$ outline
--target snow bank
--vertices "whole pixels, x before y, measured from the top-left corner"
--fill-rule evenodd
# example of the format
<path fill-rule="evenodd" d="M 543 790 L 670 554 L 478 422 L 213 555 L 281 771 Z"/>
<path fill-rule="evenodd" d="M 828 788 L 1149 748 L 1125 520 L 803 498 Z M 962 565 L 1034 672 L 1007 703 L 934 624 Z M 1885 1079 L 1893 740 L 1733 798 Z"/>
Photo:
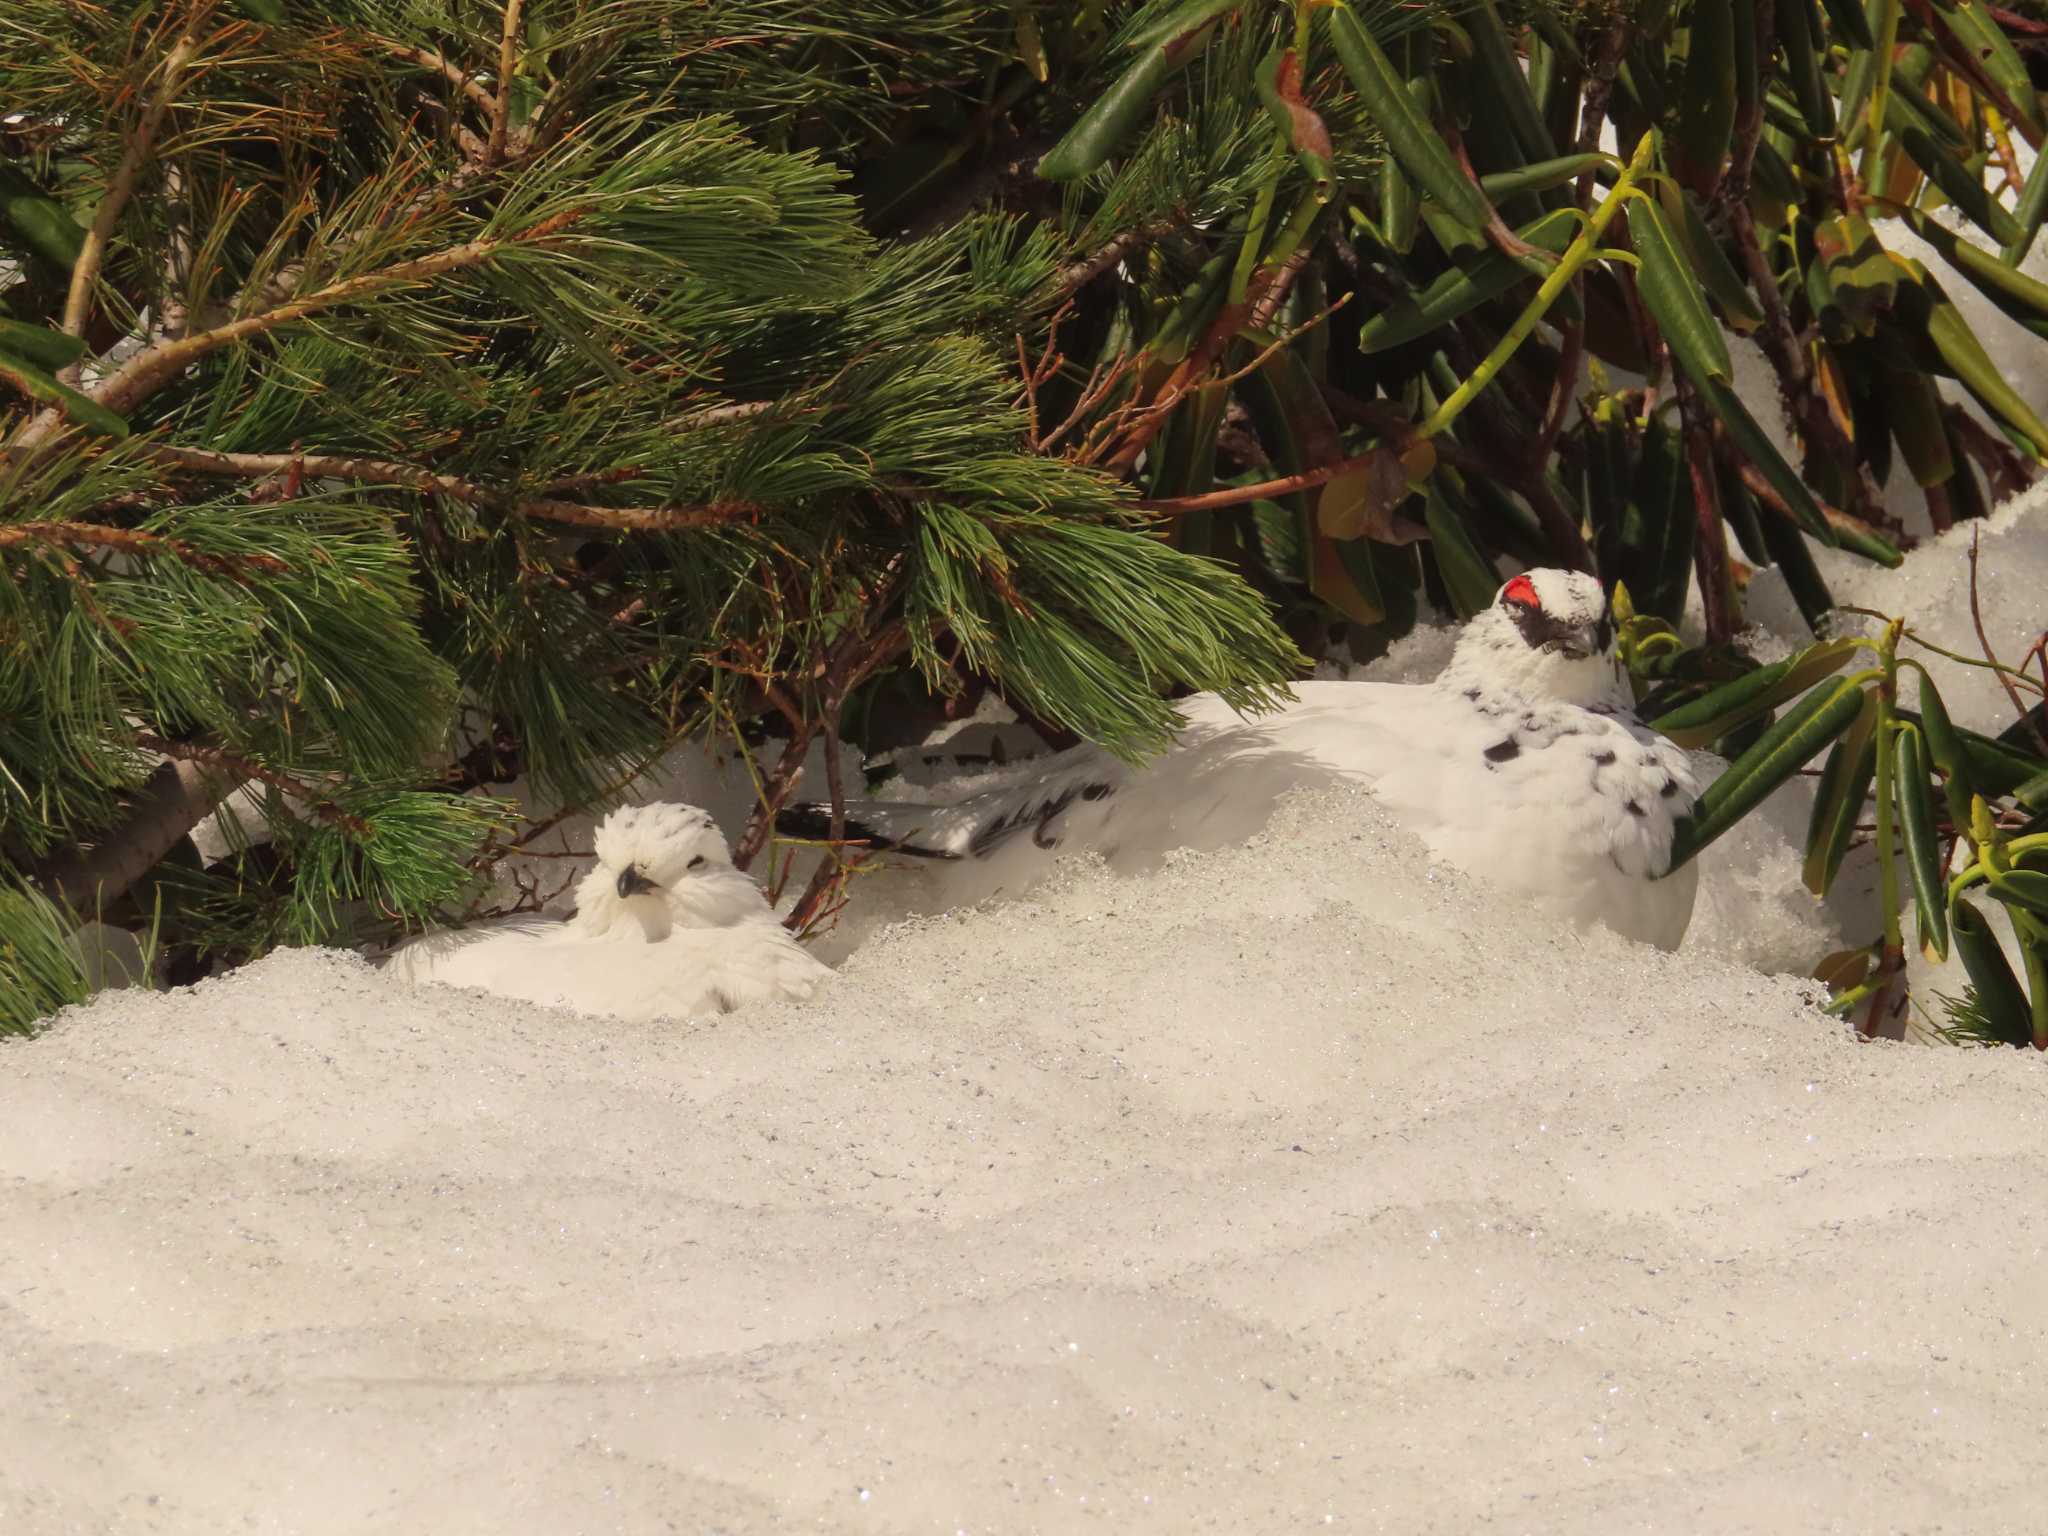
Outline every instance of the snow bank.
<path fill-rule="evenodd" d="M 352 956 L 301 950 L 176 995 L 110 994 L 8 1053 L 0 1098 L 0 1529 L 40 1532 L 840 1530 L 1477 1531 L 2026 1529 L 2039 1517 L 2040 1387 L 2048 1352 L 2025 1295 L 2048 1231 L 2040 1163 L 2048 1065 L 2023 1054 L 1858 1046 L 1812 1009 L 1803 986 L 1720 959 L 1559 932 L 1440 871 L 1363 796 L 1338 792 L 1288 807 L 1268 838 L 1134 882 L 1073 868 L 1031 902 L 900 926 L 860 953 L 813 1005 L 641 1027 L 389 983 Z"/>
<path fill-rule="evenodd" d="M 1932 645 L 1974 659 L 1983 655 L 1971 613 L 1970 550 L 1979 540 L 1978 607 L 1993 650 L 2008 665 L 2015 664 L 2048 626 L 2048 480 L 2012 497 L 1984 521 L 1964 523 L 1910 553 L 1901 566 L 1890 571 L 1845 553 L 1813 546 L 1817 561 L 1838 603 L 1907 619 L 1912 630 Z M 2018 717 L 2003 687 L 1988 669 L 1953 661 L 1909 640 L 1899 650 L 1929 668 L 1956 723 L 1996 737 Z M 1851 853 L 1825 908 L 1807 910 L 1844 936 L 1840 945 L 1822 944 L 1813 952 L 1868 943 L 1878 933 L 1877 865 L 1873 849 Z M 1730 850 L 1713 882 L 1720 894 L 1744 880 L 1743 858 L 1777 859 L 1789 873 L 1781 886 L 1774 875 L 1760 882 L 1759 899 L 1798 906 L 1796 855 L 1775 855 L 1760 828 L 1748 827 L 1735 834 L 1753 839 L 1746 855 Z M 1913 1020 L 1916 1034 L 1945 1019 L 1939 996 L 1961 997 L 1969 981 L 1958 959 L 1934 965 L 1916 953 L 1909 957 L 1909 979 L 1916 1000 L 1928 1013 Z M 1777 571 L 1767 568 L 1752 579 L 1745 612 L 1789 640 L 1805 634 Z M 1789 786 L 1766 811 L 1796 848 L 1812 798 L 1810 780 Z M 1736 910 L 1737 931 L 1717 939 L 1711 926 L 1689 936 L 1688 942 L 1720 943 L 1725 953 L 1738 954 L 1756 942 L 1757 928 Z M 1981 906 L 2019 967 L 2002 909 L 1989 901 Z M 1837 625 L 1844 632 L 1876 632 L 1879 620 L 1842 614 Z M 1910 705 L 1918 700 L 1918 676 L 1909 670 L 1901 683 L 1902 700 Z"/>
<path fill-rule="evenodd" d="M 1984 655 L 1971 616 L 1970 552 L 1974 540 L 1979 541 L 1978 605 L 1987 635 L 2001 660 L 2013 666 L 2048 626 L 2048 480 L 2008 499 L 1987 519 L 1963 523 L 1918 548 L 1896 569 L 1888 570 L 1847 553 L 1814 546 L 1815 557 L 1837 603 L 1906 618 L 1914 632 L 1939 647 L 1976 660 Z M 1900 651 L 1929 667 L 1956 722 L 1995 736 L 2014 723 L 2017 716 L 2003 687 L 1988 669 L 1950 661 L 1908 641 Z M 1876 632 L 1879 622 L 1844 614 L 1842 630 Z M 1757 577 L 1773 592 L 1783 585 L 1774 569 Z M 1764 597 L 1769 615 L 1783 615 L 1775 597 Z M 1916 676 L 1902 690 L 1909 701 L 1918 695 Z"/>

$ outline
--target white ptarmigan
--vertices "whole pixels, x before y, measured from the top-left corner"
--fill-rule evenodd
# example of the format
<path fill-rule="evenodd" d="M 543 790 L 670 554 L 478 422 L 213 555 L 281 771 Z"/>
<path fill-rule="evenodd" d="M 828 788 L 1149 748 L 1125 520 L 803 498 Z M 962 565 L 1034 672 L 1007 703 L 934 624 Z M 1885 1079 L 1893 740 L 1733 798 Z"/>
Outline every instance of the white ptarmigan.
<path fill-rule="evenodd" d="M 691 805 L 660 803 L 614 811 L 595 831 L 596 864 L 577 886 L 574 918 L 522 917 L 424 936 L 392 952 L 384 965 L 403 980 L 474 988 L 590 1014 L 644 1020 L 722 1012 L 760 1001 L 805 999 L 831 970 L 807 952 L 777 921 L 757 885 L 732 865 L 726 841 L 707 813 Z"/>
<path fill-rule="evenodd" d="M 1282 793 L 1308 786 L 1362 781 L 1441 858 L 1580 926 L 1599 925 L 1665 948 L 1676 948 L 1690 920 L 1698 875 L 1691 864 L 1665 879 L 1675 823 L 1695 802 L 1700 785 L 1686 752 L 1640 723 L 1614 643 L 1612 616 L 1599 582 L 1578 573 L 1539 569 L 1512 578 L 1462 632 L 1447 670 L 1423 686 L 1329 681 L 1296 684 L 1295 701 L 1267 714 L 1243 718 L 1213 694 L 1179 701 L 1188 723 L 1162 757 L 1134 770 L 1092 745 L 1053 755 L 1022 781 L 943 805 L 873 802 L 849 805 L 848 838 L 931 861 L 950 903 L 1025 887 L 1049 866 L 1049 850 L 1096 850 L 1115 867 L 1142 868 L 1175 847 L 1216 847 L 1243 840 L 1264 825 Z M 829 822 L 823 806 L 807 805 L 784 812 L 783 831 L 816 837 Z"/>

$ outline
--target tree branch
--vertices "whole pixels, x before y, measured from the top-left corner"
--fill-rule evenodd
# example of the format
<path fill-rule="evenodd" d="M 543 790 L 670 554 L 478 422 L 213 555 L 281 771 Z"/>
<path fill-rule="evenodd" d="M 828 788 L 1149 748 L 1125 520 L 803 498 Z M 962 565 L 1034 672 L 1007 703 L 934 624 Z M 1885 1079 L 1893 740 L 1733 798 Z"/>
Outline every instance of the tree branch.
<path fill-rule="evenodd" d="M 1801 438 L 1810 484 L 1816 479 L 1813 469 L 1816 460 L 1832 460 L 1839 468 L 1852 505 L 1849 510 L 1873 527 L 1896 526 L 1886 513 L 1866 465 L 1858 464 L 1855 447 L 1837 423 L 1817 385 L 1804 341 L 1792 323 L 1775 275 L 1758 239 L 1754 219 L 1746 202 L 1733 202 L 1727 208 L 1727 225 L 1737 242 L 1766 319 L 1755 338 L 1776 372 L 1787 410 Z"/>
<path fill-rule="evenodd" d="M 474 482 L 398 461 L 345 455 L 290 453 L 278 454 L 226 453 L 164 445 L 145 445 L 140 451 L 155 462 L 199 473 L 247 479 L 289 474 L 398 486 L 520 516 L 625 532 L 660 532 L 723 525 L 758 517 L 764 509 L 751 502 L 726 502 L 703 505 L 626 508 L 600 506 L 545 496 L 520 498 Z M 633 478 L 639 471 L 573 477 L 549 488 L 566 488 L 569 484 Z"/>
<path fill-rule="evenodd" d="M 396 56 L 439 74 L 457 86 L 467 99 L 487 113 L 495 112 L 496 98 L 471 73 L 432 48 L 411 45 L 377 35 L 371 40 Z"/>
<path fill-rule="evenodd" d="M 222 776 L 212 765 L 190 760 L 171 760 L 158 765 L 134 797 L 125 823 L 107 832 L 103 841 L 90 849 L 81 847 L 41 868 L 36 879 L 48 894 L 80 916 L 96 916 L 117 900 L 238 787 L 240 781 Z"/>
<path fill-rule="evenodd" d="M 171 740 L 143 731 L 137 735 L 138 745 L 171 759 L 224 769 L 241 781 L 253 779 L 266 783 L 305 805 L 318 819 L 358 836 L 368 834 L 369 825 L 301 781 L 227 749 Z"/>
<path fill-rule="evenodd" d="M 518 37 L 523 0 L 507 0 L 502 30 L 496 95 L 492 105 L 490 134 L 486 148 L 486 164 L 495 167 L 505 156 Z"/>
<path fill-rule="evenodd" d="M 1707 643 L 1714 644 L 1732 639 L 1736 628 L 1732 585 L 1713 459 L 1711 420 L 1689 376 L 1681 369 L 1673 369 L 1680 408 L 1686 461 L 1694 505 L 1694 551 L 1697 580 L 1702 599 Z"/>
<path fill-rule="evenodd" d="M 139 531 L 66 521 L 43 521 L 0 525 L 0 549 L 31 543 L 109 548 L 138 557 L 166 555 L 202 572 L 241 581 L 251 569 L 281 574 L 289 569 L 285 562 L 268 555 L 223 556 L 197 550 L 184 541 Z"/>
<path fill-rule="evenodd" d="M 513 234 L 480 239 L 360 275 L 197 334 L 161 341 L 144 349 L 87 394 L 116 414 L 127 410 L 202 357 L 225 346 L 257 336 L 301 318 L 388 290 L 483 264 L 511 246 L 545 241 L 582 217 L 587 210 L 571 208 Z M 53 408 L 41 413 L 18 433 L 10 446 L 17 449 L 39 446 L 55 434 L 65 417 Z"/>
<path fill-rule="evenodd" d="M 1160 221 L 1121 233 L 1093 252 L 1063 268 L 1052 294 L 1053 301 L 1065 300 L 1109 268 L 1183 226 L 1186 218 L 1178 217 Z"/>
<path fill-rule="evenodd" d="M 1162 515 L 1179 516 L 1270 498 L 1321 485 L 1350 472 L 1372 466 L 1383 457 L 1384 448 L 1376 447 L 1366 453 L 1337 460 L 1290 475 L 1254 484 L 1234 487 L 1193 496 L 1135 500 L 1130 504 L 1142 510 Z"/>
<path fill-rule="evenodd" d="M 155 135 L 200 41 L 193 33 L 204 16 L 203 8 L 165 60 L 161 86 L 130 136 L 125 152 L 100 201 L 72 271 L 61 329 L 70 336 L 83 336 L 90 311 L 92 292 L 113 232 L 151 150 Z M 60 372 L 61 381 L 74 385 L 80 376 L 81 364 L 73 363 Z"/>

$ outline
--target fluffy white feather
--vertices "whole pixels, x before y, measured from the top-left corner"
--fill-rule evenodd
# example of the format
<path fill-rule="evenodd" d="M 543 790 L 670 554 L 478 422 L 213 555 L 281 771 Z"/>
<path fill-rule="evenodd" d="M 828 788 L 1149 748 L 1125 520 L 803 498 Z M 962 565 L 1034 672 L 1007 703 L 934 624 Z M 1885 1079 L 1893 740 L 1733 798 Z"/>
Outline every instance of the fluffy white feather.
<path fill-rule="evenodd" d="M 729 1011 L 755 1002 L 807 998 L 830 970 L 805 951 L 777 921 L 755 883 L 732 866 L 725 839 L 703 810 L 680 804 L 656 804 L 614 811 L 595 833 L 597 862 L 577 887 L 575 916 L 567 921 L 525 917 L 428 935 L 395 951 L 385 964 L 407 981 L 475 988 L 584 1013 L 642 1020 Z"/>

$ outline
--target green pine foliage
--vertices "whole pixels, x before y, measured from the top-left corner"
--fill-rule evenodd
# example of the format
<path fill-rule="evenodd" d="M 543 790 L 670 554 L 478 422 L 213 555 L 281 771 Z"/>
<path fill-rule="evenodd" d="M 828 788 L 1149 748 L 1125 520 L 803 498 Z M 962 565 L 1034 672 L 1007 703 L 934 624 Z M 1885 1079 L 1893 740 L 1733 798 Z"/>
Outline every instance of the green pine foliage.
<path fill-rule="evenodd" d="M 1017 33 L 1007 6 L 857 2 L 822 20 L 777 4 L 529 4 L 511 15 L 434 3 L 295 9 L 198 3 L 119 13 L 50 1 L 0 16 L 0 163 L 16 196 L 1 230 L 9 363 L 29 349 L 0 426 L 0 850 L 14 876 L 3 915 L 10 989 L 34 1015 L 77 996 L 43 892 L 120 921 L 160 906 L 166 950 L 196 963 L 243 959 L 279 942 L 359 942 L 458 908 L 480 878 L 475 856 L 504 813 L 481 789 L 519 768 L 567 802 L 594 801 L 680 736 L 771 714 L 783 732 L 826 730 L 865 679 L 907 667 L 940 692 L 985 678 L 1037 716 L 1135 756 L 1166 740 L 1174 689 L 1218 689 L 1253 707 L 1298 664 L 1293 647 L 1239 576 L 1161 541 L 1110 474 L 1033 450 L 1014 355 L 1074 250 L 1056 224 L 999 213 L 954 219 L 920 238 L 884 239 L 871 224 L 874 141 L 965 112 Z M 258 797 L 271 838 L 202 870 L 181 833 L 233 787 Z"/>

